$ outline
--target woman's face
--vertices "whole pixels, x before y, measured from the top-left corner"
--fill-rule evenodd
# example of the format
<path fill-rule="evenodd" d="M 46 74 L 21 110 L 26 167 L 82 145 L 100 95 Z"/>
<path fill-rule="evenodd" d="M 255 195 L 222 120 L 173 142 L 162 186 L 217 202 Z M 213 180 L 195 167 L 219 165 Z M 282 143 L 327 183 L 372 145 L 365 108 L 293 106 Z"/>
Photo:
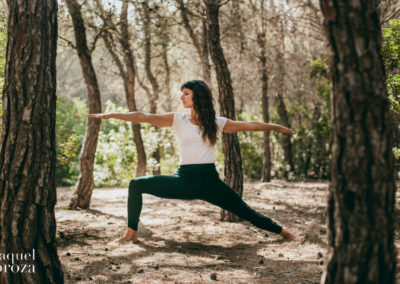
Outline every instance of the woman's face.
<path fill-rule="evenodd" d="M 192 108 L 193 106 L 193 99 L 192 101 L 193 95 L 193 91 L 187 88 L 183 88 L 181 97 L 180 98 L 182 102 L 184 108 Z"/>

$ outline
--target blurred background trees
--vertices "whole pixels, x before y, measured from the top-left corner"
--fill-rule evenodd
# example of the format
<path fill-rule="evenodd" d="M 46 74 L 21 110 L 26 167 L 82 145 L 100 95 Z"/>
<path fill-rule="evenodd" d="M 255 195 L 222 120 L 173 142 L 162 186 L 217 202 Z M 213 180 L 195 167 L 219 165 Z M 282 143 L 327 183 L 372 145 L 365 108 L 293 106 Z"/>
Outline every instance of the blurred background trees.
<path fill-rule="evenodd" d="M 318 1 L 231 0 L 220 8 L 219 17 L 221 43 L 231 75 L 234 94 L 236 120 L 263 120 L 265 116 L 265 105 L 262 100 L 268 99 L 268 118 L 270 122 L 284 124 L 283 116 L 279 114 L 279 103 L 284 102 L 288 123 L 298 133 L 290 137 L 292 162 L 285 158 L 284 136 L 276 132 L 269 133 L 270 145 L 270 177 L 292 180 L 311 179 L 326 179 L 330 177 L 331 144 L 330 121 L 330 84 L 327 64 L 326 45 L 322 27 L 322 18 Z M 129 34 L 129 45 L 134 58 L 135 78 L 134 90 L 136 109 L 148 112 L 155 108 L 158 113 L 170 111 L 183 111 L 179 99 L 181 83 L 193 79 L 210 80 L 214 98 L 218 98 L 217 79 L 204 36 L 207 32 L 204 3 L 200 1 L 182 1 L 150 0 L 146 2 L 128 1 L 126 21 Z M 75 185 L 79 172 L 78 159 L 86 128 L 87 92 L 75 50 L 71 46 L 75 43 L 72 22 L 64 1 L 60 1 L 59 12 L 59 42 L 57 60 L 58 99 L 57 110 L 57 150 L 58 156 L 57 185 Z M 89 43 L 96 43 L 91 54 L 100 89 L 103 111 L 114 110 L 128 111 L 126 96 L 126 85 L 119 69 L 102 38 L 109 33 L 114 36 L 112 44 L 123 65 L 127 64 L 126 55 L 118 37 L 122 32 L 121 18 L 124 1 L 120 0 L 100 1 L 104 9 L 103 15 L 94 1 L 79 1 Z M 131 127 L 124 122 L 106 121 L 101 124 L 98 147 L 95 157 L 94 174 L 95 186 L 124 186 L 134 176 L 138 160 Z M 382 45 L 392 112 L 396 122 L 394 151 L 399 162 L 400 157 L 399 48 L 399 4 L 395 1 L 382 1 L 379 7 L 384 36 Z M 156 131 L 143 124 L 141 131 L 147 159 L 146 173 L 150 174 L 159 168 L 163 174 L 173 173 L 177 165 L 176 146 L 172 133 L 168 128 Z M 243 132 L 238 135 L 241 150 L 244 178 L 259 180 L 263 177 L 263 159 L 265 160 L 264 133 Z M 0 66 L 4 62 L 5 38 L 0 27 Z M 217 156 L 218 160 L 217 167 L 223 174 L 224 157 L 219 143 Z M 266 79 L 262 79 L 261 59 L 264 55 L 265 61 Z M 151 54 L 146 56 L 146 41 L 151 36 Z M 115 28 L 105 25 L 105 20 L 115 23 Z M 159 146 L 160 158 L 152 156 Z M 154 94 L 154 82 L 158 83 L 158 92 Z M 146 30 L 146 21 L 151 23 L 151 30 Z M 5 16 L 0 18 L 4 28 L 6 20 Z M 265 42 L 261 50 L 260 40 Z M 219 115 L 219 105 L 215 104 Z"/>

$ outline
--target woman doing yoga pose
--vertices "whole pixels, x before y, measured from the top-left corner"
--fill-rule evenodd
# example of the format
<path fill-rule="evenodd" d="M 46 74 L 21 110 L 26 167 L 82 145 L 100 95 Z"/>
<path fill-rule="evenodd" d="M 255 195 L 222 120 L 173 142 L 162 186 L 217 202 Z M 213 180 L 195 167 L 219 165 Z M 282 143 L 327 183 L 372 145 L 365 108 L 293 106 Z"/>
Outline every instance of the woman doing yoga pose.
<path fill-rule="evenodd" d="M 184 108 L 189 108 L 191 113 L 181 113 L 151 114 L 140 112 L 95 114 L 87 114 L 91 118 L 106 119 L 112 118 L 134 122 L 145 122 L 160 127 L 172 127 L 176 135 L 180 152 L 179 167 L 174 175 L 158 175 L 142 177 L 132 179 L 129 185 L 128 202 L 127 201 L 128 225 L 126 235 L 118 240 L 119 243 L 138 240 L 138 226 L 142 205 L 142 193 L 152 194 L 159 197 L 190 200 L 197 199 L 203 200 L 229 211 L 260 228 L 279 234 L 287 239 L 296 240 L 296 236 L 273 221 L 268 217 L 256 211 L 245 203 L 242 199 L 233 189 L 220 179 L 215 167 L 215 159 L 214 150 L 219 132 L 232 133 L 240 131 L 264 131 L 277 130 L 287 134 L 294 134 L 295 132 L 281 125 L 267 123 L 234 121 L 223 117 L 216 117 L 210 90 L 204 82 L 199 80 L 193 80 L 183 84 L 181 88 L 182 94 L 180 98 Z"/>

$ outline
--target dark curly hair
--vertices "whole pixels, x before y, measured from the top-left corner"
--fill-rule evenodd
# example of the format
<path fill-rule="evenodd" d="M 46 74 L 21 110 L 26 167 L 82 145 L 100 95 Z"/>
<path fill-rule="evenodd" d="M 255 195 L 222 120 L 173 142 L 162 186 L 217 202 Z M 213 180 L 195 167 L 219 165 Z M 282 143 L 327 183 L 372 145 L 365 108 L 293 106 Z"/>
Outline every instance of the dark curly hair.
<path fill-rule="evenodd" d="M 208 140 L 211 145 L 215 145 L 217 140 L 217 131 L 216 116 L 211 91 L 205 82 L 200 80 L 193 80 L 186 82 L 181 86 L 181 91 L 185 88 L 189 89 L 193 92 L 193 96 L 192 100 L 194 105 L 194 109 L 198 116 L 198 120 L 200 129 L 202 133 L 202 137 L 204 141 Z"/>

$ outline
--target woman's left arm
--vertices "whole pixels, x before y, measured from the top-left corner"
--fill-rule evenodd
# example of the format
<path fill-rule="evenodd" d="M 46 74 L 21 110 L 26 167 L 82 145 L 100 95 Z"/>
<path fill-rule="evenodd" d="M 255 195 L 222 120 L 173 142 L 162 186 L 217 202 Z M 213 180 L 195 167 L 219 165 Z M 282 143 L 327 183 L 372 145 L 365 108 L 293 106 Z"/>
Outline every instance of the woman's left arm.
<path fill-rule="evenodd" d="M 269 123 L 259 122 L 252 122 L 234 121 L 230 119 L 227 119 L 226 123 L 223 130 L 224 133 L 233 133 L 241 131 L 266 131 L 277 130 L 283 132 L 281 133 L 290 134 L 295 134 L 296 132 L 281 125 Z"/>

